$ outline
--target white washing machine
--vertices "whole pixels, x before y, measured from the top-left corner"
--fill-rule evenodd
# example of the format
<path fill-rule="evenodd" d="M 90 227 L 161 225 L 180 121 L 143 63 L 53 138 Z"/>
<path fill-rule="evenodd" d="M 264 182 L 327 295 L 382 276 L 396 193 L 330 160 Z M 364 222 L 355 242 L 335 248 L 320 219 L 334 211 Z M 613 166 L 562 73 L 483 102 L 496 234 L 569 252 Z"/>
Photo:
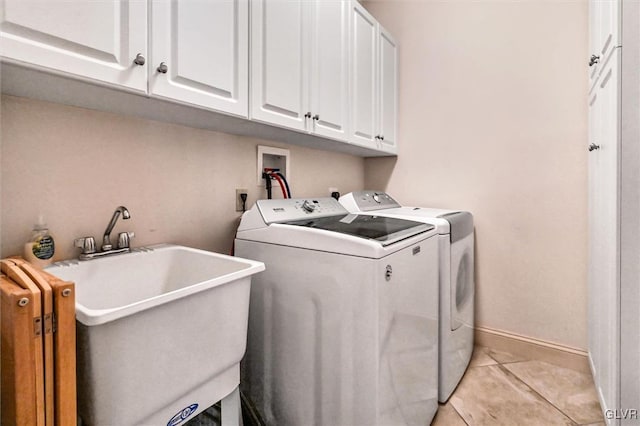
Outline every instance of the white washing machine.
<path fill-rule="evenodd" d="M 241 387 L 268 425 L 428 425 L 437 409 L 438 307 L 438 236 L 434 226 L 419 222 L 367 215 L 350 214 L 332 197 L 305 200 L 295 199 L 261 200 L 243 215 L 235 243 L 235 254 L 264 262 L 267 269 L 252 280 L 247 351 L 242 364 Z"/>
<path fill-rule="evenodd" d="M 340 203 L 350 211 L 419 221 L 436 226 L 439 236 L 440 272 L 439 276 L 440 294 L 439 379 L 439 402 L 446 402 L 463 376 L 472 355 L 474 334 L 474 232 L 473 217 L 469 212 L 412 207 L 402 207 L 388 194 L 378 191 L 360 191 L 347 194 L 340 198 Z"/>

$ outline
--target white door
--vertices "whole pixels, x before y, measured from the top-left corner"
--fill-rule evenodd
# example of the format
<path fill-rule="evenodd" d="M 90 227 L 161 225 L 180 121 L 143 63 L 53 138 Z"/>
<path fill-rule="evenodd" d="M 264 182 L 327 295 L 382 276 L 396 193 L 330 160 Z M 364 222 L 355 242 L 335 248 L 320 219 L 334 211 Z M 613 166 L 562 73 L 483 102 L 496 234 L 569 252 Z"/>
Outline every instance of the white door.
<path fill-rule="evenodd" d="M 0 55 L 6 60 L 36 68 L 65 73 L 78 77 L 128 88 L 140 92 L 147 92 L 147 0 L 78 1 L 16 0 L 4 0 L 0 5 Z M 140 65 L 133 63 L 136 58 Z"/>
<path fill-rule="evenodd" d="M 348 113 L 348 3 L 344 1 L 316 1 L 312 3 L 313 9 L 312 13 L 313 47 L 312 63 L 310 68 L 311 76 L 311 85 L 310 92 L 312 120 L 313 126 L 311 131 L 320 135 L 346 141 L 348 137 L 347 129 Z"/>
<path fill-rule="evenodd" d="M 350 55 L 351 59 L 350 68 L 350 99 L 351 103 L 350 112 L 350 141 L 355 144 L 376 149 L 378 148 L 377 129 L 377 90 L 378 86 L 377 75 L 377 43 L 378 37 L 377 22 L 356 0 L 350 3 Z"/>
<path fill-rule="evenodd" d="M 620 49 L 613 49 L 613 55 L 604 65 L 596 86 L 590 97 L 590 122 L 589 183 L 589 246 L 589 293 L 590 297 L 589 350 L 595 373 L 594 377 L 597 389 L 604 404 L 603 409 L 614 409 L 619 407 L 618 379 L 620 338 L 619 309 L 619 205 L 618 157 L 619 153 L 619 107 L 618 102 Z"/>
<path fill-rule="evenodd" d="M 383 28 L 379 26 L 379 60 L 380 70 L 379 79 L 380 83 L 378 104 L 379 106 L 379 112 L 378 117 L 380 129 L 378 133 L 379 141 L 383 150 L 392 153 L 396 152 L 397 137 L 396 139 L 397 128 L 396 126 L 397 112 L 397 46 L 391 35 Z"/>
<path fill-rule="evenodd" d="M 619 323 L 618 319 L 619 309 L 619 274 L 618 261 L 619 257 L 618 160 L 619 136 L 618 132 L 619 114 L 618 106 L 619 80 L 619 49 L 615 49 L 613 56 L 603 69 L 603 75 L 598 86 L 602 103 L 601 118 L 600 141 L 593 141 L 601 148 L 590 153 L 600 157 L 597 161 L 598 166 L 596 188 L 598 192 L 600 217 L 596 224 L 601 252 L 596 262 L 600 264 L 602 285 L 600 299 L 601 318 L 599 322 L 601 339 L 600 356 L 604 365 L 601 386 L 602 393 L 610 408 L 618 407 L 618 375 Z"/>
<path fill-rule="evenodd" d="M 606 285 L 603 281 L 602 264 L 599 260 L 603 254 L 602 233 L 598 223 L 603 220 L 602 215 L 602 181 L 601 158 L 593 147 L 597 142 L 601 141 L 601 134 L 602 120 L 601 115 L 602 105 L 600 92 L 594 89 L 589 98 L 589 146 L 588 160 L 589 164 L 588 185 L 588 197 L 589 255 L 588 260 L 589 276 L 589 300 L 588 304 L 589 350 L 596 386 L 599 393 L 603 366 L 600 350 L 603 345 L 601 333 L 602 309 L 602 303 L 601 298 L 606 290 Z"/>
<path fill-rule="evenodd" d="M 194 0 L 184 0 L 160 1 L 154 0 L 152 4 L 151 23 L 151 59 L 149 72 L 150 94 L 157 97 L 162 97 L 188 104 L 238 115 L 244 117 L 248 117 L 248 57 L 249 29 L 248 0 L 218 0 L 214 1 Z"/>
<path fill-rule="evenodd" d="M 599 234 L 596 225 L 599 218 L 599 209 L 600 201 L 598 196 L 599 192 L 597 186 L 599 165 L 598 161 L 600 157 L 593 153 L 593 142 L 600 140 L 599 130 L 600 126 L 600 110 L 599 93 L 595 88 L 589 96 L 589 100 L 588 169 L 588 224 L 589 230 L 588 253 L 588 343 L 592 366 L 595 376 L 599 375 L 599 369 L 596 365 L 599 360 L 599 350 L 600 342 L 598 334 L 598 289 L 596 283 L 600 282 L 599 273 L 599 265 L 596 261 L 599 256 L 599 246 L 596 242 Z"/>
<path fill-rule="evenodd" d="M 306 130 L 310 114 L 308 103 L 308 75 L 309 33 L 308 29 L 310 8 L 308 2 L 284 0 L 251 0 L 251 119 L 299 130 Z"/>

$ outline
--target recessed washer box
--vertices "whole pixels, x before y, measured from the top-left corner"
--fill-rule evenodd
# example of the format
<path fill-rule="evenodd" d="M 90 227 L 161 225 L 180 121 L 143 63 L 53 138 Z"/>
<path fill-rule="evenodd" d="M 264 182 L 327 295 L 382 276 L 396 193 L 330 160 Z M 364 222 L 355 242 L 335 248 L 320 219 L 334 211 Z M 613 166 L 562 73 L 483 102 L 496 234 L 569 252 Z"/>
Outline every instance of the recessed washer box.
<path fill-rule="evenodd" d="M 286 149 L 259 145 L 257 153 L 257 185 L 261 187 L 265 186 L 262 174 L 265 168 L 275 168 L 280 170 L 280 171 L 291 185 L 290 151 Z"/>

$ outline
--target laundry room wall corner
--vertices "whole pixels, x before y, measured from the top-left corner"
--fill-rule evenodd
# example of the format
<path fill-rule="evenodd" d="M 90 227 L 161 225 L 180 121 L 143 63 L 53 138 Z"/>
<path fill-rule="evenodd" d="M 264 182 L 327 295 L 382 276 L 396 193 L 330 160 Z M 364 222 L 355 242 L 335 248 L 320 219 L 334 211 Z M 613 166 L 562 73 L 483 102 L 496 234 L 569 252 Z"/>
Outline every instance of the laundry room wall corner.
<path fill-rule="evenodd" d="M 575 2 L 481 2 L 462 0 L 453 2 L 370 0 L 363 4 L 395 38 L 399 46 L 398 159 L 393 163 L 387 159 L 365 159 L 365 188 L 384 190 L 404 205 L 467 210 L 473 213 L 476 232 L 476 325 L 584 351 L 587 345 L 587 115 L 588 3 L 583 0 Z"/>
<path fill-rule="evenodd" d="M 386 190 L 397 163 L 397 157 L 375 157 L 373 158 L 369 158 L 365 160 L 364 171 L 366 182 L 365 189 L 372 189 L 384 191 Z"/>

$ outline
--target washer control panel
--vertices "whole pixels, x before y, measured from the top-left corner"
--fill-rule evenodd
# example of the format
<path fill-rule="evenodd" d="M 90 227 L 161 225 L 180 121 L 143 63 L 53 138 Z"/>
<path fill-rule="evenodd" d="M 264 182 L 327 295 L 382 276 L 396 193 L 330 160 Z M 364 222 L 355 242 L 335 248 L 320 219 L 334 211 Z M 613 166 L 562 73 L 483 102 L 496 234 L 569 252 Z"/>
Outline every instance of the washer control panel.
<path fill-rule="evenodd" d="M 342 214 L 346 215 L 348 212 L 336 199 L 329 197 L 325 198 L 285 199 L 258 200 L 256 203 L 264 221 L 266 224 L 293 221 L 308 218 L 317 218 Z"/>
<path fill-rule="evenodd" d="M 394 199 L 385 192 L 377 191 L 356 191 L 349 194 L 353 198 L 352 202 L 356 205 L 358 211 L 369 211 L 401 207 Z"/>

